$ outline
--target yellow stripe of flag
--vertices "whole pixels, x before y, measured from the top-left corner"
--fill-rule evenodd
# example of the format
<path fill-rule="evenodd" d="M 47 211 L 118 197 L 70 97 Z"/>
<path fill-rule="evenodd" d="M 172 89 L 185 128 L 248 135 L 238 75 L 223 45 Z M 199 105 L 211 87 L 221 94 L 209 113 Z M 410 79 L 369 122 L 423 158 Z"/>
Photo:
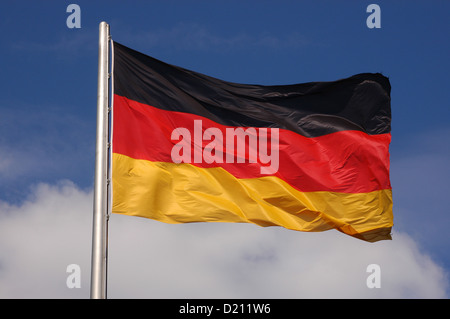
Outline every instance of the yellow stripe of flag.
<path fill-rule="evenodd" d="M 301 192 L 275 176 L 266 176 L 257 178 L 241 179 L 235 177 L 222 168 L 202 168 L 189 164 L 180 164 L 133 159 L 124 155 L 113 153 L 113 213 L 144 217 L 168 223 L 211 222 L 243 222 L 256 224 L 262 226 L 280 226 L 290 229 L 302 231 L 322 231 L 335 228 L 349 235 L 368 241 L 377 241 L 383 239 L 390 239 L 390 230 L 393 225 L 392 202 L 392 193 L 390 189 L 354 194 L 321 191 L 315 192 Z"/>

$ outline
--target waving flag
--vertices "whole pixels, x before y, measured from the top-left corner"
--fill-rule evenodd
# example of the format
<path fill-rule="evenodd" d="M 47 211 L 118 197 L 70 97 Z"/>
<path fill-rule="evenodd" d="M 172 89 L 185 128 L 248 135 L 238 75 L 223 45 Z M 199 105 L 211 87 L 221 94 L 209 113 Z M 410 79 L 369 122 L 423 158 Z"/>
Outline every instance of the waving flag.
<path fill-rule="evenodd" d="M 114 42 L 113 81 L 114 86 L 112 155 L 113 213 L 144 217 L 168 223 L 211 222 L 243 222 L 266 226 L 278 226 L 301 231 L 321 231 L 335 229 L 352 236 L 371 242 L 389 238 L 393 223 L 391 187 L 389 177 L 389 154 L 391 113 L 389 80 L 381 74 L 366 73 L 331 82 L 316 82 L 277 86 L 250 85 L 227 82 L 162 62 Z"/>

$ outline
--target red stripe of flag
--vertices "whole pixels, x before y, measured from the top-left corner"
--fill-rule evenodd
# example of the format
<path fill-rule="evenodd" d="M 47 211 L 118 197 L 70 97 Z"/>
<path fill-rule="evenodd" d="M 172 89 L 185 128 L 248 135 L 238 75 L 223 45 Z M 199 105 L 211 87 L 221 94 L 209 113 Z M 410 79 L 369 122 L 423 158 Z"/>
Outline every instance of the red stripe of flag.
<path fill-rule="evenodd" d="M 390 139 L 390 133 L 377 135 L 369 135 L 360 131 L 343 131 L 313 138 L 308 138 L 287 130 L 279 129 L 279 164 L 278 171 L 274 174 L 287 182 L 295 188 L 303 192 L 320 191 L 327 191 L 349 193 L 362 193 L 391 188 L 389 177 L 389 155 L 388 150 Z M 137 159 L 143 159 L 151 161 L 173 162 L 171 155 L 172 149 L 180 140 L 171 140 L 171 134 L 175 128 L 185 128 L 190 131 L 193 139 L 194 129 L 194 120 L 201 120 L 203 130 L 213 127 L 221 130 L 224 136 L 227 127 L 197 115 L 163 110 L 115 95 L 114 100 L 114 121 L 113 152 L 125 155 Z M 226 163 L 207 163 L 203 160 L 199 163 L 194 162 L 195 155 L 201 157 L 203 149 L 211 141 L 204 141 L 202 150 L 192 146 L 191 151 L 192 164 L 202 168 L 215 167 L 221 167 L 238 178 L 253 178 L 267 175 L 261 173 L 261 163 Z"/>

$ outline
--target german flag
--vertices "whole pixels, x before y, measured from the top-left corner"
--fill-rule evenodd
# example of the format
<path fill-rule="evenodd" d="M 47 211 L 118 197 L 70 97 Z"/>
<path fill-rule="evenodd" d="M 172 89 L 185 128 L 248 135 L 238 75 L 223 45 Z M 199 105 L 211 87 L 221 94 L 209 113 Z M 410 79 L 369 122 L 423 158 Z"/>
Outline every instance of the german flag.
<path fill-rule="evenodd" d="M 297 231 L 321 231 L 336 229 L 351 236 L 370 242 L 391 238 L 390 233 L 393 225 L 392 192 L 389 177 L 389 154 L 391 113 L 390 106 L 390 84 L 388 78 L 380 74 L 366 73 L 331 82 L 315 82 L 277 86 L 254 85 L 231 83 L 165 63 L 114 42 L 113 47 L 113 89 L 112 179 L 113 213 L 144 217 L 168 223 L 211 222 L 243 222 L 266 226 L 280 226 Z"/>

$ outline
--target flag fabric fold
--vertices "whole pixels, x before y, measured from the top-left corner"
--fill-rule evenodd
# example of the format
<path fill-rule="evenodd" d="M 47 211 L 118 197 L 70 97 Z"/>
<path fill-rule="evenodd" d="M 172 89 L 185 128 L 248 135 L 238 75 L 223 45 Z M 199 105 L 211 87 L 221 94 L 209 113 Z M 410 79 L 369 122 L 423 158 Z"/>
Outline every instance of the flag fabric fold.
<path fill-rule="evenodd" d="M 351 236 L 371 242 L 389 238 L 393 224 L 392 193 L 389 177 L 389 146 L 391 138 L 390 84 L 388 78 L 380 74 L 366 73 L 335 81 L 272 86 L 231 83 L 165 63 L 114 42 L 113 76 L 114 88 L 112 154 L 112 212 L 149 218 L 168 223 L 211 222 L 243 222 L 266 226 L 278 226 L 301 231 L 320 231 L 336 229 Z"/>

